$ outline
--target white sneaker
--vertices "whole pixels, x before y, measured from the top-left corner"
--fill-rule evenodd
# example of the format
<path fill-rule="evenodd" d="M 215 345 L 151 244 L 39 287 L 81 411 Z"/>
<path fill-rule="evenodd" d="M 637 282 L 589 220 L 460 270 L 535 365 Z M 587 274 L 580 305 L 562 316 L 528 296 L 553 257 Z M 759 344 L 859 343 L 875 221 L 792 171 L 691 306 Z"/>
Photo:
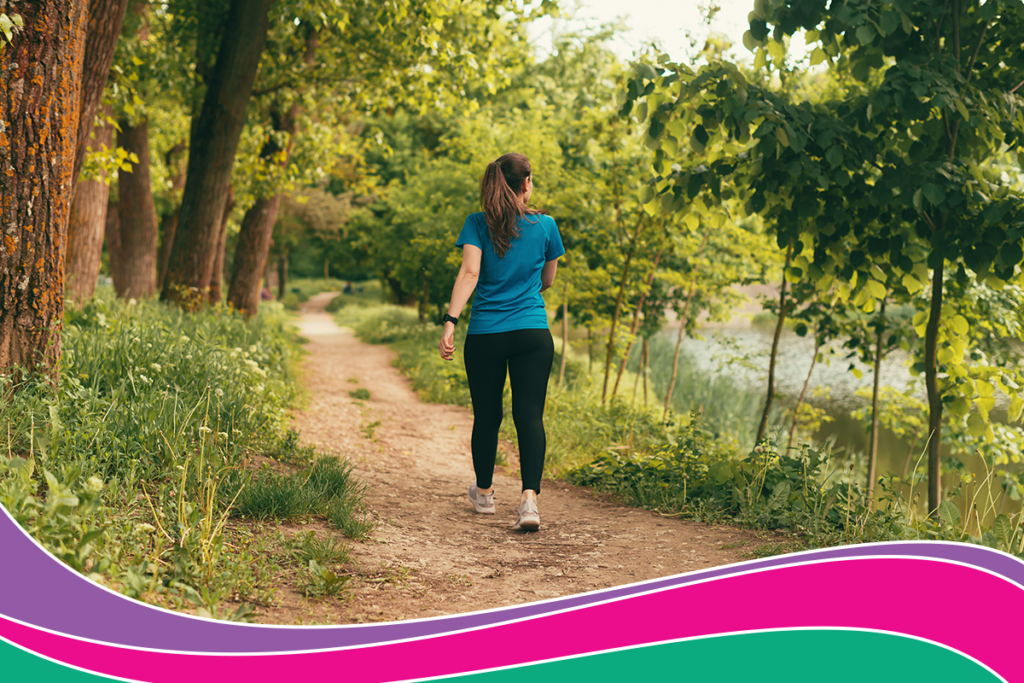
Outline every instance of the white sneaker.
<path fill-rule="evenodd" d="M 476 512 L 486 514 L 495 514 L 494 495 L 493 491 L 487 494 L 480 493 L 478 487 L 474 482 L 469 489 L 468 496 L 475 508 Z"/>
<path fill-rule="evenodd" d="M 527 499 L 520 504 L 515 510 L 517 517 L 517 522 L 511 527 L 515 530 L 532 531 L 538 531 L 540 524 L 540 519 L 537 504 L 535 499 Z"/>

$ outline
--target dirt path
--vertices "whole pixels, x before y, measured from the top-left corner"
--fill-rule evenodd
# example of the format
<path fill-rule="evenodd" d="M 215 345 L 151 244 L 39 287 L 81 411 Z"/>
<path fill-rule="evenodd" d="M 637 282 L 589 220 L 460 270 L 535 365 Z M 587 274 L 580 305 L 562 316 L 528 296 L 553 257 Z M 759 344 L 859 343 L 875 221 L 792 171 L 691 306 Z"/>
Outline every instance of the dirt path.
<path fill-rule="evenodd" d="M 403 376 L 390 364 L 393 354 L 388 348 L 363 344 L 347 330 L 338 327 L 323 309 L 331 294 L 311 298 L 300 322 L 301 333 L 310 340 L 305 364 L 305 382 L 312 396 L 309 406 L 296 417 L 303 441 L 347 456 L 355 463 L 357 475 L 369 484 L 367 501 L 378 524 L 369 542 L 355 545 L 354 582 L 345 599 L 308 602 L 289 591 L 279 595 L 283 605 L 262 617 L 260 621 L 337 623 L 398 620 L 470 611 L 555 597 L 670 575 L 743 560 L 757 543 L 752 532 L 668 519 L 649 512 L 616 505 L 585 489 L 545 479 L 539 502 L 542 530 L 531 535 L 510 530 L 512 510 L 518 503 L 519 482 L 502 473 L 495 478 L 497 515 L 476 515 L 465 496 L 473 477 L 470 450 L 472 414 L 464 408 L 421 403 Z M 372 399 L 358 403 L 348 393 L 359 386 L 369 390 Z"/>

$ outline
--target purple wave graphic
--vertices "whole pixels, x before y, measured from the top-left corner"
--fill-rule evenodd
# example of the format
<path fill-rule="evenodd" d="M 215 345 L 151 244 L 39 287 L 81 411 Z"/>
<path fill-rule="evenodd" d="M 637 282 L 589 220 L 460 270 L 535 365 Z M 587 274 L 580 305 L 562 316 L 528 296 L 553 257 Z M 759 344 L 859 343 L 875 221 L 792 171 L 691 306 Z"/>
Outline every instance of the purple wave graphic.
<path fill-rule="evenodd" d="M 158 608 L 119 595 L 78 574 L 44 550 L 0 506 L 0 548 L 4 548 L 4 562 L 0 562 L 0 599 L 0 615 L 72 637 L 125 646 L 182 652 L 227 653 L 288 652 L 330 649 L 375 644 L 442 634 L 512 621 L 671 587 L 764 569 L 835 559 L 892 556 L 952 561 L 988 571 L 1024 587 L 1024 563 L 1010 555 L 979 546 L 955 543 L 910 541 L 878 543 L 818 550 L 742 563 L 537 603 L 414 621 L 334 626 L 278 626 L 231 623 L 193 617 Z"/>

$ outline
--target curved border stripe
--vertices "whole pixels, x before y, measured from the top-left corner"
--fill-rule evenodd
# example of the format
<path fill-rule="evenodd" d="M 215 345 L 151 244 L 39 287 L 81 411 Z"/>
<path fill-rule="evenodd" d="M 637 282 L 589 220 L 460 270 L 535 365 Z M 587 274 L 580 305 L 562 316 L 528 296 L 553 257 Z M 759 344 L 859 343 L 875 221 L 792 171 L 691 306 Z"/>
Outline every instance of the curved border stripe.
<path fill-rule="evenodd" d="M 994 573 L 946 561 L 915 558 L 855 558 L 787 566 L 670 587 L 516 621 L 400 642 L 315 652 L 236 655 L 194 654 L 148 651 L 79 640 L 4 619 L 0 621 L 0 636 L 35 652 L 86 670 L 117 677 L 158 682 L 291 678 L 343 671 L 347 681 L 373 683 L 449 676 L 688 638 L 736 632 L 817 628 L 872 630 L 903 634 L 946 646 L 983 664 L 1008 681 L 1024 681 L 1024 661 L 1010 645 L 1010 633 L 995 637 L 992 631 L 971 625 L 1004 623 L 1006 616 L 1024 612 L 1024 588 Z M 895 599 L 894 585 L 911 598 Z M 514 647 L 515 643 L 530 643 L 530 647 Z"/>
<path fill-rule="evenodd" d="M 862 557 L 890 557 L 931 558 L 957 562 L 993 573 L 1024 587 L 1024 561 L 984 547 L 956 543 L 924 542 L 877 543 L 811 551 L 736 564 L 557 599 L 466 614 L 390 623 L 330 626 L 277 626 L 229 623 L 185 615 L 131 600 L 85 578 L 51 556 L 0 507 L 0 544 L 6 556 L 19 558 L 17 562 L 0 562 L 0 586 L 18 586 L 19 590 L 0 590 L 0 615 L 59 633 L 110 644 L 188 652 L 241 653 L 309 651 L 399 641 L 493 625 L 703 581 L 803 563 Z"/>

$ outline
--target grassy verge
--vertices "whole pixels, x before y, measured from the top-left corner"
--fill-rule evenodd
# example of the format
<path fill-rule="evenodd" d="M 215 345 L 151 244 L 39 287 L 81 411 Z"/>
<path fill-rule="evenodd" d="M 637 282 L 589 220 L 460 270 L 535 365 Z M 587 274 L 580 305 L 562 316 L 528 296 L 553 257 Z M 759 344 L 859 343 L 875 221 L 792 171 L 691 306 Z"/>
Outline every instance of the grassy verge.
<path fill-rule="evenodd" d="M 0 380 L 8 400 L 0 406 L 0 415 L 7 427 L 7 458 L 0 458 L 0 501 L 44 546 L 74 568 L 135 598 L 224 618 L 244 618 L 253 606 L 273 603 L 275 566 L 267 561 L 267 540 L 243 520 L 320 518 L 352 537 L 365 536 L 368 526 L 361 504 L 361 489 L 345 463 L 299 446 L 296 432 L 289 430 L 285 410 L 299 398 L 294 369 L 302 347 L 281 305 L 267 303 L 250 323 L 222 307 L 192 315 L 154 301 L 126 304 L 106 294 L 67 314 L 59 379 Z M 276 509 L 271 501 L 285 501 L 286 509 Z"/>
<path fill-rule="evenodd" d="M 904 480 L 892 475 L 882 481 L 882 504 L 870 505 L 851 462 L 832 457 L 830 444 L 806 444 L 788 452 L 778 444 L 785 434 L 776 433 L 758 445 L 747 444 L 753 437 L 728 429 L 740 417 L 747 418 L 751 406 L 727 398 L 736 388 L 688 366 L 681 375 L 675 403 L 682 410 L 665 418 L 656 400 L 649 406 L 631 397 L 631 390 L 604 405 L 600 402 L 601 377 L 587 373 L 586 361 L 569 356 L 565 383 L 559 387 L 555 381 L 560 358 L 556 355 L 545 418 L 548 441 L 548 474 L 613 494 L 628 504 L 658 511 L 665 515 L 713 522 L 722 521 L 789 534 L 793 541 L 776 543 L 773 552 L 869 541 L 917 539 L 941 539 L 979 543 L 1024 556 L 1024 525 L 1021 515 L 993 515 L 995 522 L 986 528 L 978 521 L 987 515 L 962 515 L 960 510 L 978 510 L 987 482 L 968 482 L 947 492 L 947 499 L 934 517 L 919 515 L 918 500 L 924 491 L 924 474 L 915 472 Z M 344 308 L 337 315 L 338 324 L 349 326 L 365 342 L 389 344 L 399 354 L 396 363 L 425 401 L 471 405 L 461 358 L 445 363 L 435 352 L 440 330 L 433 326 L 420 327 L 414 310 L 391 306 Z M 515 439 L 506 386 L 506 417 L 502 427 L 504 438 Z M 464 330 L 457 331 L 456 348 L 464 341 Z M 625 377 L 624 387 L 632 387 L 634 377 Z"/>

